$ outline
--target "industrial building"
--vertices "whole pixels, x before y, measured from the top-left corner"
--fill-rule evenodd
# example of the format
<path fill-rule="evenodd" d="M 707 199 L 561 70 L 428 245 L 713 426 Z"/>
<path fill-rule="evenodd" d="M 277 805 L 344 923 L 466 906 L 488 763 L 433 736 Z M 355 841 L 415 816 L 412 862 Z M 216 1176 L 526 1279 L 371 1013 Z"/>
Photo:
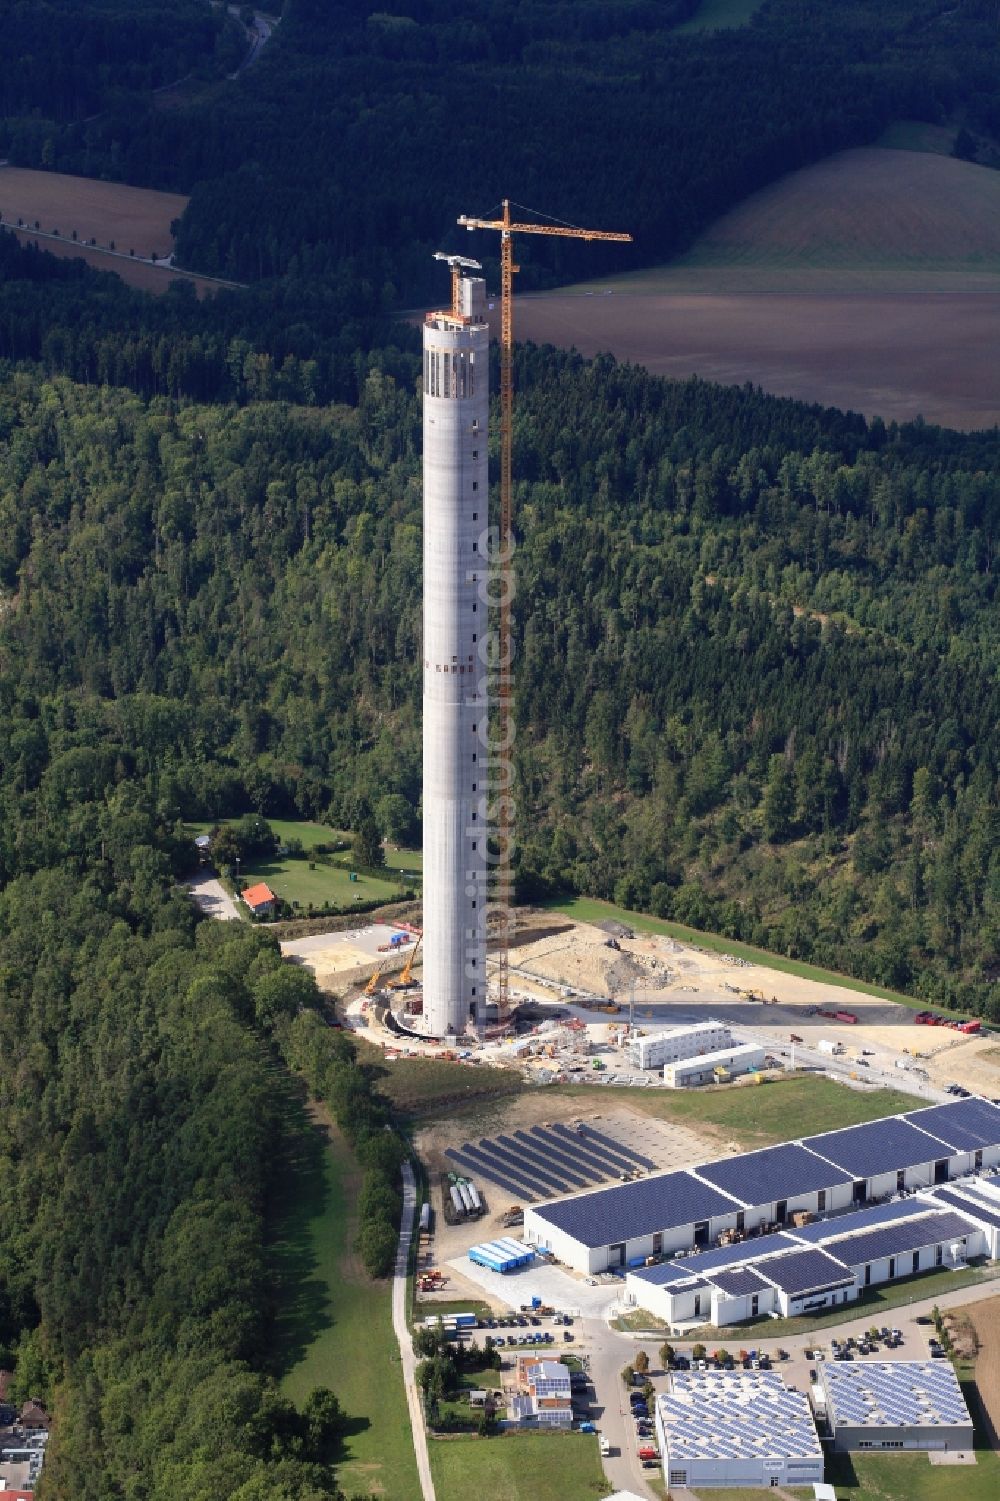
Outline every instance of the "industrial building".
<path fill-rule="evenodd" d="M 826 1364 L 819 1371 L 819 1391 L 813 1395 L 818 1410 L 825 1415 L 835 1450 L 973 1450 L 974 1439 L 973 1422 L 950 1361 L 865 1362 Z"/>
<path fill-rule="evenodd" d="M 663 1077 L 666 1087 L 685 1088 L 728 1082 L 731 1077 L 755 1071 L 764 1065 L 766 1053 L 763 1047 L 753 1044 L 735 1044 L 714 1052 L 664 1065 Z"/>
<path fill-rule="evenodd" d="M 983 1229 L 971 1219 L 936 1202 L 934 1196 L 921 1194 L 894 1204 L 881 1205 L 628 1272 L 625 1300 L 650 1311 L 674 1328 L 705 1323 L 720 1327 L 770 1315 L 791 1317 L 855 1301 L 865 1289 L 939 1267 L 961 1266 L 967 1257 L 993 1254 Z"/>
<path fill-rule="evenodd" d="M 894 1196 L 942 1186 L 968 1200 L 970 1190 L 956 1180 L 1000 1165 L 1000 1109 L 984 1099 L 970 1098 L 677 1171 L 654 1174 L 634 1182 L 584 1192 L 525 1208 L 524 1239 L 584 1274 L 643 1264 L 647 1259 L 716 1246 L 724 1238 L 747 1238 L 782 1229 L 805 1217 L 828 1217 Z M 980 1245 L 995 1246 L 996 1228 L 988 1225 L 989 1205 L 972 1195 L 979 1208 Z M 957 1210 L 969 1221 L 976 1219 L 972 1200 Z"/>
<path fill-rule="evenodd" d="M 720 1050 L 733 1045 L 729 1028 L 718 1021 L 709 1020 L 700 1023 L 676 1027 L 650 1034 L 634 1033 L 628 1042 L 628 1055 L 632 1065 L 643 1070 L 660 1068 L 667 1064 Z"/>
<path fill-rule="evenodd" d="M 465 263 L 454 257 L 452 309 L 428 313 L 423 328 L 423 1025 L 432 1036 L 460 1035 L 486 1015 L 486 847 L 485 798 L 488 733 L 488 700 L 480 643 L 486 640 L 485 559 L 480 546 L 488 521 L 487 449 L 489 404 L 489 339 L 484 280 L 461 275 Z"/>
<path fill-rule="evenodd" d="M 806 1394 L 786 1386 L 777 1371 L 673 1373 L 668 1391 L 656 1399 L 655 1420 L 667 1488 L 694 1488 L 806 1486 L 823 1481 L 823 1454 Z"/>

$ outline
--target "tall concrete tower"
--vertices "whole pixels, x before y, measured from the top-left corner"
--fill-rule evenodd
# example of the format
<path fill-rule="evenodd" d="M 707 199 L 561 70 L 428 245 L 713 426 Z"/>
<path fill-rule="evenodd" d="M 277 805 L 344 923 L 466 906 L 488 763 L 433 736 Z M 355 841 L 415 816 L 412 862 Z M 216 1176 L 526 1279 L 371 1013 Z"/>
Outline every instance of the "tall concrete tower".
<path fill-rule="evenodd" d="M 486 560 L 480 540 L 488 524 L 487 444 L 489 411 L 488 344 L 484 281 L 461 274 L 473 263 L 454 257 L 447 258 L 452 269 L 452 308 L 427 314 L 423 334 L 423 935 L 424 1029 L 433 1035 L 460 1034 L 485 1016 L 487 989 L 486 963 L 487 831 L 485 822 L 487 691 L 480 646 L 487 630 Z"/>

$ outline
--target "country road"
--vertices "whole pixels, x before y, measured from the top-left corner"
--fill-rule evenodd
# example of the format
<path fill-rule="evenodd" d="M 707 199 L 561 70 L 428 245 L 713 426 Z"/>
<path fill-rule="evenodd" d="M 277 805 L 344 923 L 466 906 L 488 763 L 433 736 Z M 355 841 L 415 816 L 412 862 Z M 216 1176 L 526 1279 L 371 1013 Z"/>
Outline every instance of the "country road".
<path fill-rule="evenodd" d="M 204 871 L 184 883 L 196 904 L 205 915 L 222 920 L 240 920 L 239 913 L 234 902 L 213 873 Z"/>
<path fill-rule="evenodd" d="M 406 1315 L 406 1291 L 416 1207 L 416 1189 L 412 1166 L 405 1161 L 402 1168 L 403 1186 L 403 1205 L 392 1296 L 392 1313 L 394 1330 L 399 1344 L 404 1382 L 415 1454 L 424 1501 L 437 1501 L 430 1466 L 422 1402 L 415 1378 L 416 1361 Z"/>
<path fill-rule="evenodd" d="M 235 71 L 228 76 L 232 80 L 240 76 L 257 61 L 272 35 L 274 28 L 278 23 L 276 18 L 266 16 L 258 11 L 254 12 L 254 27 L 244 27 L 249 44 L 249 51 Z M 230 4 L 227 8 L 230 15 L 241 21 L 241 9 L 239 5 Z"/>

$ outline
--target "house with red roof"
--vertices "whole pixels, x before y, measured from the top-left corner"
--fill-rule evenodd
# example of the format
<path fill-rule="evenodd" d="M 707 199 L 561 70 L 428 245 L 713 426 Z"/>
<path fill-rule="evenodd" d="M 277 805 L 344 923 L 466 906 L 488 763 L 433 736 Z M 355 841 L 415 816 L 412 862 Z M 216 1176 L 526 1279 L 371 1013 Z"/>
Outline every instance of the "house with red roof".
<path fill-rule="evenodd" d="M 277 897 L 266 883 L 261 882 L 244 890 L 241 898 L 255 916 L 262 916 L 267 915 L 274 911 L 277 901 Z"/>

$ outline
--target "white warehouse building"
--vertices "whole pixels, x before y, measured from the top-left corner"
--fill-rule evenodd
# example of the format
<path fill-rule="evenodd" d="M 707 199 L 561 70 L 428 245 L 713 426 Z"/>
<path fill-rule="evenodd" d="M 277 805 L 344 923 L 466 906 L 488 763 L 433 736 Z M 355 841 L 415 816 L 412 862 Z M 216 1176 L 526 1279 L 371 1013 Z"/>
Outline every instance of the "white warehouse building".
<path fill-rule="evenodd" d="M 1000 1109 L 983 1099 L 969 1098 L 701 1165 L 689 1170 L 654 1174 L 635 1182 L 591 1190 L 525 1208 L 524 1239 L 584 1274 L 644 1264 L 647 1259 L 716 1246 L 725 1233 L 741 1238 L 779 1232 L 798 1215 L 831 1216 L 900 1194 L 941 1188 L 969 1200 L 967 1185 L 955 1181 L 1000 1165 Z M 988 1223 L 993 1210 L 984 1200 L 976 1211 L 971 1201 L 956 1206 L 966 1218 L 978 1219 L 987 1243 L 997 1230 Z"/>
<path fill-rule="evenodd" d="M 694 1489 L 795 1486 L 806 1486 L 823 1481 L 824 1459 L 807 1395 L 786 1386 L 778 1372 L 709 1372 L 674 1374 L 667 1392 L 656 1399 L 655 1420 L 667 1489 L 689 1487 Z"/>
<path fill-rule="evenodd" d="M 629 1039 L 629 1059 L 633 1066 L 642 1069 L 658 1069 L 667 1064 L 720 1050 L 733 1045 L 729 1027 L 717 1021 L 708 1021 L 677 1027 L 655 1033 L 634 1035 Z"/>
<path fill-rule="evenodd" d="M 723 1081 L 732 1075 L 749 1073 L 763 1066 L 766 1054 L 763 1047 L 753 1044 L 735 1044 L 727 1048 L 663 1065 L 663 1077 L 666 1087 L 679 1088 L 695 1087 Z"/>
<path fill-rule="evenodd" d="M 973 1451 L 974 1425 L 951 1362 L 929 1360 L 825 1365 L 819 1369 L 820 1390 L 813 1395 L 818 1410 L 825 1412 L 836 1451 L 873 1450 Z"/>

